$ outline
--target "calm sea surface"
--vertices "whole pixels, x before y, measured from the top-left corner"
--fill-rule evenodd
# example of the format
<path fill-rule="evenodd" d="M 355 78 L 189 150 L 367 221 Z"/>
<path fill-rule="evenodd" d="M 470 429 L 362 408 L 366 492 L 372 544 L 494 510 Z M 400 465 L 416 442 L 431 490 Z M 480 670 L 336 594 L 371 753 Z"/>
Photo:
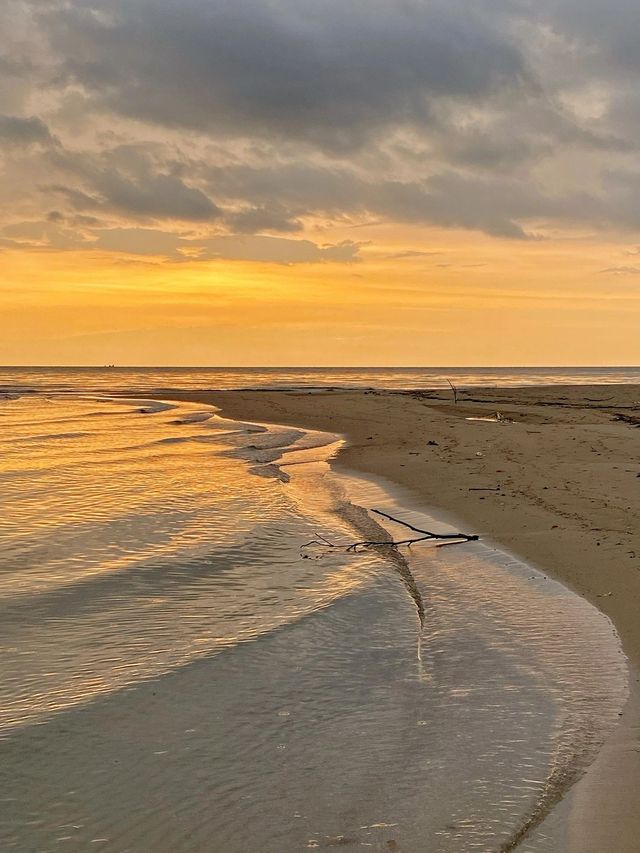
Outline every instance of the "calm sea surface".
<path fill-rule="evenodd" d="M 214 389 L 316 387 L 413 389 L 448 387 L 447 379 L 459 387 L 482 386 L 518 386 L 572 384 L 640 383 L 640 367 L 469 368 L 451 367 L 427 368 L 134 368 L 0 368 L 0 391 L 19 388 L 58 391 L 82 389 L 108 392 L 117 389 L 135 391 L 182 389 L 199 390 Z"/>
<path fill-rule="evenodd" d="M 511 850 L 519 833 L 527 832 L 518 850 L 551 852 L 543 818 L 594 757 L 626 697 L 626 666 L 612 625 L 590 605 L 520 561 L 479 542 L 444 548 L 417 545 L 403 556 L 383 549 L 348 552 L 344 546 L 359 540 L 406 534 L 391 523 L 384 532 L 363 509 L 379 507 L 422 528 L 449 529 L 378 484 L 332 473 L 327 462 L 341 446 L 335 436 L 224 420 L 210 407 L 145 399 L 113 399 L 96 392 L 100 387 L 163 384 L 194 388 L 287 383 L 368 384 L 423 384 L 416 370 L 392 379 L 391 372 L 295 372 L 3 370 L 2 384 L 36 390 L 0 400 L 0 845 L 2 851 L 55 851 L 286 853 L 332 847 L 434 853 Z"/>

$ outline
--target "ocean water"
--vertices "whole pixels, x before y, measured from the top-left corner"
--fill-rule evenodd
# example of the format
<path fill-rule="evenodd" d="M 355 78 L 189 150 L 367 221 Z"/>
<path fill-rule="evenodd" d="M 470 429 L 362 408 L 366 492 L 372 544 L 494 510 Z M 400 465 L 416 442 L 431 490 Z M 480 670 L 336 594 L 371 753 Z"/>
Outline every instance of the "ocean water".
<path fill-rule="evenodd" d="M 82 389 L 109 393 L 116 388 L 134 393 L 175 389 L 190 390 L 312 387 L 408 389 L 447 388 L 449 380 L 458 387 L 507 387 L 578 384 L 584 385 L 640 383 L 640 367 L 574 367 L 529 368 L 515 367 L 489 368 L 482 367 L 334 368 L 115 368 L 0 367 L 0 393 L 13 390 L 68 391 Z"/>
<path fill-rule="evenodd" d="M 379 508 L 427 529 L 451 529 L 379 484 L 332 472 L 329 463 L 341 445 L 335 435 L 225 420 L 211 407 L 138 398 L 116 399 L 94 392 L 59 393 L 60 377 L 37 381 L 33 372 L 17 381 L 47 392 L 11 394 L 0 404 L 0 850 L 57 851 L 283 853 L 338 847 L 411 853 L 524 850 L 550 853 L 544 818 L 592 760 L 616 722 L 627 693 L 625 661 L 611 623 L 587 603 L 527 565 L 481 541 L 446 547 L 346 549 L 353 542 L 406 534 L 390 521 L 383 530 L 367 510 Z"/>

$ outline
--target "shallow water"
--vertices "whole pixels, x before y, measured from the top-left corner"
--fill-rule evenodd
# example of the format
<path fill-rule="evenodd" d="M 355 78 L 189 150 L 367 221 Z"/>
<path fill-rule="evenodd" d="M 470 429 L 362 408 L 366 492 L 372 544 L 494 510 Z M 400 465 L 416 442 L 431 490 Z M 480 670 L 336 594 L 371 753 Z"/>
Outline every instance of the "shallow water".
<path fill-rule="evenodd" d="M 2 682 L 0 686 L 0 850 L 210 851 L 275 853 L 337 847 L 452 853 L 508 849 L 523 829 L 531 829 L 518 850 L 545 851 L 544 816 L 590 761 L 615 721 L 626 694 L 626 669 L 610 622 L 579 598 L 515 559 L 478 542 L 444 548 L 415 545 L 405 560 L 383 549 L 358 553 L 306 543 L 323 538 L 339 545 L 384 533 L 348 503 L 385 509 L 419 525 L 447 529 L 375 484 L 329 474 L 326 459 L 340 447 L 334 436 L 227 421 L 207 407 L 94 397 L 32 395 L 0 403 L 0 621 Z"/>
<path fill-rule="evenodd" d="M 431 682 L 433 704 L 446 716 L 445 731 L 435 733 L 431 747 L 436 749 L 443 740 L 459 744 L 446 759 L 446 774 L 455 779 L 457 804 L 435 850 L 475 850 L 516 849 L 551 853 L 558 848 L 547 846 L 543 820 L 596 756 L 604 737 L 616 725 L 621 702 L 626 696 L 626 667 L 610 621 L 579 596 L 517 558 L 485 542 L 434 548 L 414 546 L 403 552 L 426 610 L 421 646 L 421 667 Z M 442 529 L 442 524 L 426 513 L 411 509 L 411 497 L 395 487 L 348 476 L 342 478 L 352 500 L 367 506 L 375 506 L 422 529 Z M 401 538 L 407 529 L 390 524 L 391 531 Z M 472 826 L 474 841 L 468 838 Z"/>
<path fill-rule="evenodd" d="M 311 503 L 305 517 L 297 506 L 295 492 L 278 489 L 270 478 L 256 478 L 241 457 L 270 459 L 304 434 L 233 423 L 216 417 L 213 411 L 183 404 L 171 408 L 143 401 L 25 397 L 0 405 L 0 536 L 2 543 L 0 610 L 4 643 L 0 724 L 17 724 L 171 668 L 216 649 L 250 639 L 319 607 L 361 582 L 375 556 L 346 562 L 339 556 L 324 563 L 321 570 L 300 558 L 300 546 L 313 535 L 314 523 L 341 527 L 339 518 L 331 513 L 331 499 Z M 316 475 L 310 468 L 308 478 L 310 489 Z"/>

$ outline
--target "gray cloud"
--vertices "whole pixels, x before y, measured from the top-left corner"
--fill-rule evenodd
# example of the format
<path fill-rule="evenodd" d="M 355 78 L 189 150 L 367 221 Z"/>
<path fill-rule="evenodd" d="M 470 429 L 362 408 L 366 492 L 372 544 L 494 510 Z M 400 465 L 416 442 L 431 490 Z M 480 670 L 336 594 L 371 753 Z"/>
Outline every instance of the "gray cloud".
<path fill-rule="evenodd" d="M 91 227 L 80 230 L 62 216 L 49 217 L 45 220 L 27 221 L 6 226 L 0 234 L 0 248 L 28 248 L 32 250 L 78 249 L 146 256 L 161 257 L 176 261 L 195 260 L 244 260 L 288 265 L 310 263 L 355 263 L 359 261 L 359 251 L 362 244 L 351 241 L 319 245 L 309 240 L 255 235 L 219 235 L 202 238 L 150 228 L 126 227 L 106 228 L 92 222 Z"/>
<path fill-rule="evenodd" d="M 233 231 L 243 234 L 252 234 L 263 231 L 273 231 L 285 233 L 290 233 L 300 231 L 303 224 L 279 204 L 274 204 L 270 206 L 258 206 L 246 208 L 227 216 L 227 222 Z"/>
<path fill-rule="evenodd" d="M 182 244 L 182 239 L 179 235 L 170 233 L 157 229 L 129 228 L 115 228 L 111 229 L 97 229 L 94 233 L 95 241 L 91 247 L 99 250 L 120 252 L 129 254 L 176 257 L 179 248 Z"/>
<path fill-rule="evenodd" d="M 75 187 L 66 186 L 61 184 L 53 184 L 49 185 L 45 185 L 41 188 L 44 193 L 60 195 L 65 199 L 71 209 L 78 211 L 91 210 L 100 207 L 101 203 L 100 199 L 85 192 Z"/>
<path fill-rule="evenodd" d="M 53 143 L 53 138 L 46 124 L 40 119 L 34 116 L 24 117 L 5 115 L 0 115 L 0 141 L 4 145 L 23 145 L 42 144 L 48 145 Z"/>
<path fill-rule="evenodd" d="M 298 240 L 265 236 L 242 237 L 234 236 L 219 236 L 203 242 L 204 256 L 208 258 L 222 258 L 288 264 L 326 262 L 353 263 L 358 260 L 360 244 L 350 241 L 334 244 L 318 245 L 308 240 Z"/>
<path fill-rule="evenodd" d="M 359 0 L 346 4 L 332 0 L 319 4 L 306 0 L 182 0 L 178 3 L 159 3 L 155 0 L 116 0 L 108 5 L 84 1 L 44 14 L 43 22 L 61 59 L 59 74 L 85 87 L 102 107 L 127 115 L 170 126 L 183 126 L 225 134 L 293 138 L 342 153 L 364 144 L 371 134 L 399 124 L 420 125 L 430 122 L 433 101 L 442 98 L 480 98 L 503 86 L 521 85 L 526 75 L 521 53 L 507 31 L 467 4 L 438 2 Z"/>
<path fill-rule="evenodd" d="M 11 242 L 5 244 L 3 248 L 25 248 L 44 251 L 83 248 L 90 244 L 90 238 L 84 233 L 74 228 L 70 228 L 62 223 L 43 220 L 35 220 L 16 223 L 5 227 L 2 236 Z"/>
<path fill-rule="evenodd" d="M 595 0 L 480 0 L 475 4 L 454 0 L 355 0 L 347 4 L 330 0 L 114 0 L 6 0 L 0 11 L 0 141 L 4 169 L 1 224 L 40 231 L 37 246 L 94 246 L 100 250 L 155 253 L 165 233 L 163 253 L 171 258 L 198 245 L 199 258 L 234 257 L 287 263 L 298 260 L 351 262 L 359 256 L 357 244 L 323 245 L 301 239 L 307 226 L 383 221 L 479 230 L 499 238 L 522 239 L 578 227 L 632 231 L 640 226 L 640 172 L 637 157 L 640 105 L 637 84 L 640 13 L 634 0 L 613 0 L 606 8 Z M 5 231 L 5 248 L 25 239 Z"/>
<path fill-rule="evenodd" d="M 157 157 L 155 148 L 146 149 L 142 146 L 118 146 L 98 155 L 72 151 L 54 152 L 51 157 L 52 164 L 83 183 L 84 190 L 60 187 L 77 209 L 103 209 L 123 212 L 133 217 L 183 220 L 188 221 L 208 221 L 219 217 L 220 211 L 213 201 L 200 189 L 191 185 L 182 177 L 180 165 Z"/>
<path fill-rule="evenodd" d="M 140 177 L 122 174 L 116 171 L 106 171 L 95 177 L 94 187 L 114 208 L 136 216 L 146 216 L 198 221 L 214 219 L 220 212 L 214 203 L 200 190 L 189 186 L 179 176 L 168 174 L 150 174 Z"/>

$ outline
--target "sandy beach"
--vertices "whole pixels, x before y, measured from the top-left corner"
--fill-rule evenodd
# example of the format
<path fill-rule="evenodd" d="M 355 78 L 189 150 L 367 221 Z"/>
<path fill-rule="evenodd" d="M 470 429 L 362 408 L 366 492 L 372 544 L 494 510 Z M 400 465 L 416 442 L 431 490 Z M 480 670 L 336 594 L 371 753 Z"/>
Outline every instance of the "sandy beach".
<path fill-rule="evenodd" d="M 564 821 L 571 827 L 572 849 L 597 852 L 637 853 L 640 819 L 636 806 L 640 780 L 638 737 L 640 722 L 636 672 L 640 663 L 640 476 L 639 387 L 610 385 L 513 389 L 475 389 L 461 392 L 455 405 L 451 391 L 242 391 L 171 393 L 174 398 L 218 405 L 224 416 L 338 432 L 348 441 L 336 463 L 358 473 L 380 476 L 408 490 L 417 502 L 451 514 L 471 532 L 496 542 L 560 580 L 611 617 L 630 662 L 631 696 L 618 728 L 592 766 L 551 818 Z"/>

